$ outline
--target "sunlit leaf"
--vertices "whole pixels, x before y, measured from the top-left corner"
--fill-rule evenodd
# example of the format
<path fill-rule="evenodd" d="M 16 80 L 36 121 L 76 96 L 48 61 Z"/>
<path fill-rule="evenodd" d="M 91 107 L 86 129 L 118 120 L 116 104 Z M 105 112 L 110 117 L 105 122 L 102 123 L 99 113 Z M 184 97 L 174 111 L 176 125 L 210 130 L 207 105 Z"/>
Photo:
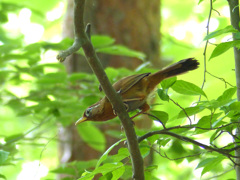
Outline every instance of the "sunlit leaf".
<path fill-rule="evenodd" d="M 197 126 L 197 127 L 206 128 L 211 128 L 211 126 L 222 113 L 218 113 L 216 114 L 205 116 L 204 116 L 198 121 Z"/>
<path fill-rule="evenodd" d="M 111 157 L 110 157 L 112 161 L 113 162 L 117 162 L 121 161 L 126 158 L 130 156 L 130 154 L 127 148 L 123 148 L 123 147 L 119 149 L 117 154 L 111 155 Z"/>
<path fill-rule="evenodd" d="M 217 98 L 218 103 L 219 102 L 223 102 L 228 100 L 232 98 L 232 96 L 236 93 L 237 89 L 236 87 L 232 87 L 234 88 L 230 88 L 224 91 L 222 95 Z"/>
<path fill-rule="evenodd" d="M 228 25 L 230 26 L 227 26 L 224 28 L 223 29 L 212 32 L 205 37 L 204 40 L 208 40 L 212 38 L 216 37 L 223 34 L 230 33 L 237 33 L 238 32 L 235 28 L 234 29 L 232 25 Z"/>
<path fill-rule="evenodd" d="M 107 157 L 110 151 L 121 142 L 126 140 L 126 138 L 122 139 L 118 141 L 108 148 L 100 158 L 96 165 L 96 168 L 94 169 L 98 168 L 103 161 L 106 160 Z"/>
<path fill-rule="evenodd" d="M 240 41 L 240 40 L 236 40 L 234 41 L 224 42 L 217 45 L 213 51 L 209 59 L 210 61 L 213 57 L 214 58 L 222 54 L 231 48 L 237 46 L 235 47 L 239 47 Z"/>
<path fill-rule="evenodd" d="M 182 109 L 178 115 L 178 118 L 183 118 L 188 116 L 188 117 L 196 114 L 200 112 L 206 108 L 202 106 L 195 106 L 193 107 L 188 107 L 183 110 Z"/>
<path fill-rule="evenodd" d="M 170 87 L 176 82 L 177 78 L 175 77 L 171 77 L 173 78 L 164 79 L 166 80 L 161 81 L 161 85 L 163 89 L 168 89 Z"/>
<path fill-rule="evenodd" d="M 96 170 L 95 168 L 94 173 L 97 173 L 95 174 L 100 173 L 104 174 L 110 172 L 111 172 L 123 166 L 124 165 L 120 162 L 115 162 L 117 163 L 106 163 L 101 166 L 99 166 Z"/>
<path fill-rule="evenodd" d="M 202 2 L 205 0 L 199 0 L 198 5 Z"/>
<path fill-rule="evenodd" d="M 81 178 L 79 179 L 84 180 L 92 180 L 92 179 L 96 174 L 100 174 L 99 173 L 104 175 L 110 172 L 112 172 L 124 166 L 121 162 L 118 162 L 114 163 L 108 163 L 104 164 L 101 166 L 100 166 L 94 170 L 95 171 L 83 173 Z"/>
<path fill-rule="evenodd" d="M 112 171 L 112 175 L 113 175 L 111 180 L 119 180 L 121 176 L 122 176 L 125 171 L 125 167 L 123 165 L 122 167 L 115 169 L 117 170 Z"/>
<path fill-rule="evenodd" d="M 187 82 L 183 80 L 177 80 L 171 88 L 175 91 L 181 94 L 188 95 L 202 95 L 206 97 L 207 97 L 203 90 L 199 87 L 193 84 L 194 83 Z"/>
<path fill-rule="evenodd" d="M 220 157 L 212 158 L 207 158 L 201 161 L 200 162 L 196 168 L 196 169 L 204 167 L 203 168 L 201 175 L 202 176 L 206 173 L 211 171 L 211 170 L 216 168 L 216 167 L 220 165 L 222 160 L 226 158 L 222 156 L 218 156 Z"/>

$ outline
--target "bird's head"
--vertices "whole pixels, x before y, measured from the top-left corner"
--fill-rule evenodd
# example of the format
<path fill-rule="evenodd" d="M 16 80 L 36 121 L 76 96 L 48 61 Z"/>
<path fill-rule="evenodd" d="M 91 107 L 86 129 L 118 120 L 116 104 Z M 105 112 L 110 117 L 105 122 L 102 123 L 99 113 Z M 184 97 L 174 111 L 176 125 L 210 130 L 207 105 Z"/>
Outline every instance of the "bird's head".
<path fill-rule="evenodd" d="M 108 101 L 106 102 L 102 100 L 92 105 L 85 110 L 83 115 L 80 119 L 76 121 L 75 125 L 77 125 L 85 121 L 104 121 L 112 119 L 117 116 L 113 113 L 112 104 Z"/>

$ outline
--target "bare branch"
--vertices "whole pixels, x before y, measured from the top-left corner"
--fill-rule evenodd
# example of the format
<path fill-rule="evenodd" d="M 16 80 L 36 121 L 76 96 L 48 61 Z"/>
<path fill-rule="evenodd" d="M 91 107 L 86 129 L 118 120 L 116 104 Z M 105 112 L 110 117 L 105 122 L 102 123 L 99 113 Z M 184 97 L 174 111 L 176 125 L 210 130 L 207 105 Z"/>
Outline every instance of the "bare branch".
<path fill-rule="evenodd" d="M 225 149 L 212 147 L 199 142 L 190 138 L 183 136 L 177 134 L 169 131 L 167 129 L 163 129 L 165 130 L 154 131 L 147 133 L 144 135 L 138 138 L 138 141 L 139 143 L 145 139 L 154 135 L 161 134 L 169 135 L 183 141 L 189 142 L 202 148 L 211 152 L 216 152 L 225 156 L 236 165 L 240 165 L 234 161 L 233 160 L 232 158 L 237 158 L 239 157 L 229 154 L 234 150 L 232 149 Z M 240 148 L 239 146 L 238 148 Z"/>
<path fill-rule="evenodd" d="M 84 31 L 84 25 L 83 20 L 85 0 L 75 0 L 74 13 L 75 40 L 73 44 L 70 48 L 65 51 L 60 53 L 57 58 L 60 62 L 64 61 L 67 56 L 77 51 L 81 46 L 85 54 L 86 58 L 94 73 L 97 77 L 107 97 L 113 106 L 117 114 L 121 121 L 124 128 L 126 134 L 128 147 L 130 154 L 132 162 L 133 172 L 133 178 L 139 180 L 144 180 L 144 171 L 143 162 L 138 145 L 137 138 L 132 122 L 130 118 L 120 97 L 113 88 L 101 64 L 99 59 L 96 54 L 92 44 L 90 40 L 90 25 L 89 23 Z"/>

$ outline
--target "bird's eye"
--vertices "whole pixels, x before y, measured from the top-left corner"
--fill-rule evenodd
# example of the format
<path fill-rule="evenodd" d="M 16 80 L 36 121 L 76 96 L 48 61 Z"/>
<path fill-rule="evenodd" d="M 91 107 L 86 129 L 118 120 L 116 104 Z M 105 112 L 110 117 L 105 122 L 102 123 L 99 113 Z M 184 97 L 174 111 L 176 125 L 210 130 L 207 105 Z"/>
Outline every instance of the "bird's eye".
<path fill-rule="evenodd" d="M 88 108 L 85 112 L 86 117 L 88 117 L 92 114 L 91 113 L 92 108 Z"/>

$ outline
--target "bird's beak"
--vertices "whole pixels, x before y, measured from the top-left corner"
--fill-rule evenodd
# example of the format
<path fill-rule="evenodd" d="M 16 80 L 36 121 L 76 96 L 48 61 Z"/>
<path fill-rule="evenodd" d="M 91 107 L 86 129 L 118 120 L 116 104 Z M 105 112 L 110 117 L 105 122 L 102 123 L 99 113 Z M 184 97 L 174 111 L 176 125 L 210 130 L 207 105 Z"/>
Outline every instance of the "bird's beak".
<path fill-rule="evenodd" d="M 80 119 L 76 121 L 75 125 L 77 125 L 87 120 L 87 118 L 85 117 L 84 117 L 80 118 Z"/>

